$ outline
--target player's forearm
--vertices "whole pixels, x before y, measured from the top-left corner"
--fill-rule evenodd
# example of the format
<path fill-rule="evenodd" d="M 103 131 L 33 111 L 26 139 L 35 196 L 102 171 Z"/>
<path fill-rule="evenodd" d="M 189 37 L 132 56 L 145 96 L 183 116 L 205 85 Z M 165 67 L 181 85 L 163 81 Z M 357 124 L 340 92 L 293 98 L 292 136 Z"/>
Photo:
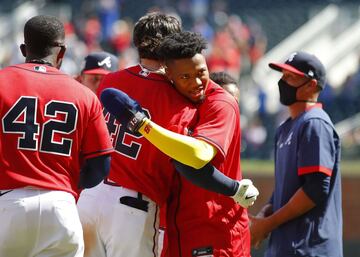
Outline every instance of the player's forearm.
<path fill-rule="evenodd" d="M 218 193 L 228 196 L 233 196 L 237 192 L 239 185 L 237 181 L 230 178 L 225 175 L 217 169 L 210 163 L 206 164 L 205 166 L 200 169 L 195 169 L 177 161 L 173 160 L 173 163 L 177 171 L 191 182 L 196 185 L 205 189 Z"/>
<path fill-rule="evenodd" d="M 315 207 L 315 204 L 304 192 L 301 187 L 293 196 L 289 201 L 288 203 L 268 217 L 269 221 L 271 225 L 270 231 L 283 224 L 300 216 L 304 214 L 310 210 Z"/>
<path fill-rule="evenodd" d="M 105 155 L 104 155 L 92 158 L 85 160 L 85 162 L 80 172 L 78 188 L 89 188 L 93 187 L 97 185 L 109 174 L 110 168 L 110 164 L 111 158 L 109 154 Z"/>
<path fill-rule="evenodd" d="M 163 128 L 148 119 L 147 118 L 138 131 L 155 146 L 164 153 L 170 157 L 182 163 L 195 168 L 198 169 L 202 167 L 207 163 L 211 161 L 216 154 L 216 150 L 213 146 L 209 144 L 204 141 L 188 136 L 181 135 Z"/>
<path fill-rule="evenodd" d="M 210 163 L 206 164 L 203 168 L 199 169 L 195 169 L 189 166 L 183 164 L 175 160 L 173 160 L 174 165 L 177 171 L 191 182 L 196 185 L 210 191 L 222 194 L 226 196 L 230 196 L 236 203 L 240 205 L 244 208 L 247 208 L 253 205 L 259 194 L 259 192 L 250 179 L 244 179 L 237 181 L 229 177 L 228 177 Z"/>

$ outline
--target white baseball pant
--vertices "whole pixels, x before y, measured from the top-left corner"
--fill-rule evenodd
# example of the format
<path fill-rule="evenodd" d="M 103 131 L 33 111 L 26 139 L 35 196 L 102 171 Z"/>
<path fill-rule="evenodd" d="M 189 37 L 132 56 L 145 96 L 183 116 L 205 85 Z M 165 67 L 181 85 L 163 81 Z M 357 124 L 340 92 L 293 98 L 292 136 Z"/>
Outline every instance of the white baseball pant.
<path fill-rule="evenodd" d="M 154 257 L 158 256 L 158 247 L 159 209 L 155 202 L 135 191 L 109 183 L 101 183 L 93 188 L 82 190 L 78 203 L 77 202 L 81 222 L 83 226 L 85 246 L 85 257 Z"/>
<path fill-rule="evenodd" d="M 76 206 L 74 197 L 69 193 L 61 191 L 55 191 L 27 187 L 11 190 L 0 190 L 0 221 L 1 225 L 0 234 L 0 256 L 13 257 L 50 257 L 54 256 L 61 257 L 82 257 L 84 252 L 83 233 Z"/>

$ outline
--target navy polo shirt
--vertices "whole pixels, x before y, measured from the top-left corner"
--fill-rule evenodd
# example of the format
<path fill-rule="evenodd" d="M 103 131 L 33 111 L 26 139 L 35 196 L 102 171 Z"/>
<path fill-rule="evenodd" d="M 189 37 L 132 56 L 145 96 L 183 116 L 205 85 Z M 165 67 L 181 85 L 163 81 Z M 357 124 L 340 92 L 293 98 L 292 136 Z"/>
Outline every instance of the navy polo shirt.
<path fill-rule="evenodd" d="M 268 247 L 265 256 L 270 257 L 308 256 L 325 257 L 343 257 L 342 242 L 341 179 L 339 170 L 340 148 L 340 140 L 328 115 L 317 104 L 315 108 L 311 108 L 294 119 L 287 119 L 277 130 L 275 138 L 275 186 L 271 201 L 274 212 L 286 204 L 301 186 L 305 192 L 316 204 L 313 209 L 299 217 L 281 225 L 271 233 Z"/>

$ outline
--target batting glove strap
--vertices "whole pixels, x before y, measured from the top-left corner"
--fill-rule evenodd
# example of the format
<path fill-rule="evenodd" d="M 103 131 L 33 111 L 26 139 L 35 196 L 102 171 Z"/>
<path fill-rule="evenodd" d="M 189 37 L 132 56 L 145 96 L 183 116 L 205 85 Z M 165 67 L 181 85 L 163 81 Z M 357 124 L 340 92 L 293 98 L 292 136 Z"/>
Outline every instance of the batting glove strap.
<path fill-rule="evenodd" d="M 136 112 L 132 118 L 129 121 L 127 125 L 127 127 L 131 132 L 136 133 L 137 133 L 143 123 L 144 123 L 146 116 L 144 113 L 140 112 Z"/>
<path fill-rule="evenodd" d="M 254 186 L 251 180 L 247 179 L 242 179 L 244 180 L 237 181 L 239 185 L 238 189 L 234 196 L 232 196 L 232 197 L 236 203 L 240 205 L 244 208 L 247 208 L 253 205 L 256 200 L 259 193 L 258 189 Z"/>

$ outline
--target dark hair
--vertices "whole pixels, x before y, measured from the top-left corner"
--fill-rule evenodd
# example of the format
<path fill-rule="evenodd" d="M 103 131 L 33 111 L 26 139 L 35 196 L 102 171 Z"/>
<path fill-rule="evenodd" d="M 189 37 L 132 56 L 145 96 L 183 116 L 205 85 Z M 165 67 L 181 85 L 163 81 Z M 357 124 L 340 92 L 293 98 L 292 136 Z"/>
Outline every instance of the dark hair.
<path fill-rule="evenodd" d="M 207 44 L 204 38 L 199 34 L 193 32 L 185 31 L 180 32 L 172 34 L 166 37 L 160 45 L 157 51 L 159 55 L 162 60 L 190 58 L 197 54 L 203 52 L 201 51 L 207 48 Z"/>
<path fill-rule="evenodd" d="M 226 84 L 233 84 L 237 85 L 238 83 L 235 78 L 234 78 L 229 74 L 225 72 L 213 72 L 211 73 L 210 74 L 210 79 L 216 83 L 217 84 L 221 86 L 225 85 Z"/>
<path fill-rule="evenodd" d="M 34 17 L 27 21 L 24 27 L 24 41 L 27 48 L 32 54 L 37 56 L 41 58 L 45 57 L 51 54 L 51 48 L 57 46 L 64 45 L 65 34 L 64 27 L 61 21 L 55 17 L 43 15 L 39 15 Z"/>
<path fill-rule="evenodd" d="M 181 31 L 181 25 L 180 21 L 176 18 L 172 16 L 160 13 L 149 13 L 138 20 L 134 27 L 133 36 L 133 40 L 134 44 L 137 48 L 140 58 L 146 58 L 158 60 L 159 59 L 156 51 L 155 50 L 159 45 L 162 41 L 165 36 Z"/>

